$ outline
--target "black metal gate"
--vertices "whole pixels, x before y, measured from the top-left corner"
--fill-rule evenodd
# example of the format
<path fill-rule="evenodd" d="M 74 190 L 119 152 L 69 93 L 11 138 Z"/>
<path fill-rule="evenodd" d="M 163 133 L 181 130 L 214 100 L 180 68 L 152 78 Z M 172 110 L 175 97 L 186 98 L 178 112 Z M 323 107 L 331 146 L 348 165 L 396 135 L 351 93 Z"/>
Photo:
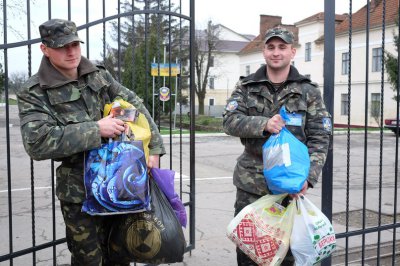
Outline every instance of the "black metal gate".
<path fill-rule="evenodd" d="M 161 167 L 172 169 L 177 173 L 176 178 L 179 184 L 176 188 L 186 207 L 188 218 L 188 225 L 184 233 L 187 241 L 187 252 L 195 248 L 195 225 L 194 113 L 193 45 L 194 35 L 194 0 L 164 1 L 157 0 L 97 1 L 61 1 L 43 0 L 11 1 L 3 0 L 2 4 L 1 35 L 4 39 L 0 42 L 1 62 L 0 74 L 4 73 L 5 103 L 0 107 L 4 110 L 0 119 L 1 138 L 0 195 L 0 234 L 2 238 L 0 246 L 0 261 L 12 265 L 59 265 L 67 263 L 70 259 L 66 247 L 63 221 L 55 195 L 55 168 L 58 164 L 53 161 L 33 161 L 25 153 L 19 131 L 19 122 L 13 87 L 22 84 L 17 82 L 25 80 L 37 71 L 41 57 L 38 26 L 48 19 L 57 18 L 72 20 L 77 24 L 80 37 L 85 43 L 82 47 L 82 54 L 88 58 L 103 63 L 119 82 L 135 91 L 143 100 L 164 135 L 164 143 L 168 152 L 161 160 Z M 181 113 L 183 105 L 191 110 L 189 118 Z M 164 95 L 166 87 L 170 91 L 168 102 Z M 189 120 L 188 126 L 184 126 L 183 119 Z"/>
<path fill-rule="evenodd" d="M 335 1 L 325 0 L 324 51 L 324 96 L 328 109 L 334 115 L 334 122 L 345 119 L 347 123 L 342 123 L 343 128 L 342 135 L 334 134 L 327 162 L 324 169 L 322 183 L 322 210 L 332 219 L 337 235 L 338 246 L 335 255 L 323 262 L 323 265 L 399 265 L 399 237 L 397 229 L 400 225 L 398 209 L 398 148 L 399 140 L 396 134 L 384 130 L 384 121 L 390 114 L 390 104 L 399 113 L 399 104 L 385 95 L 399 96 L 399 84 L 392 85 L 388 82 L 386 64 L 387 57 L 386 53 L 392 45 L 397 49 L 394 53 L 398 60 L 398 44 L 394 43 L 392 34 L 399 36 L 399 28 L 395 21 L 399 19 L 399 0 L 367 0 L 361 10 L 352 10 L 354 0 L 349 0 L 349 13 L 344 23 L 338 24 L 335 15 Z M 347 143 L 347 150 L 335 150 L 335 144 L 341 141 Z M 396 118 L 396 113 L 392 112 L 393 118 Z"/>
<path fill-rule="evenodd" d="M 194 99 L 193 50 L 192 46 L 194 35 L 194 0 L 164 1 L 156 0 L 108 1 L 74 1 L 28 0 L 24 2 L 2 0 L 2 24 L 1 60 L 5 78 L 5 98 L 4 113 L 0 120 L 1 155 L 0 166 L 0 231 L 2 238 L 0 245 L 0 261 L 11 265 L 62 264 L 69 259 L 64 236 L 64 227 L 55 196 L 54 161 L 35 162 L 29 159 L 23 149 L 18 124 L 17 110 L 13 100 L 12 86 L 17 86 L 18 77 L 13 74 L 30 76 L 36 71 L 40 57 L 37 27 L 42 21 L 57 17 L 74 20 L 79 27 L 81 38 L 86 42 L 82 52 L 89 58 L 104 62 L 117 79 L 140 94 L 162 130 L 168 133 L 165 139 L 169 154 L 161 160 L 161 167 L 175 169 L 179 177 L 179 192 L 188 209 L 189 225 L 185 232 L 188 242 L 188 251 L 194 248 L 195 198 Z M 367 0 L 364 9 L 353 12 L 351 0 L 345 30 L 339 31 L 335 14 L 335 1 L 325 0 L 324 51 L 324 96 L 328 109 L 334 116 L 334 122 L 345 119 L 342 135 L 334 134 L 322 178 L 322 197 L 321 208 L 333 222 L 337 234 L 338 244 L 337 251 L 332 257 L 324 261 L 322 265 L 399 265 L 399 246 L 398 182 L 399 133 L 398 123 L 394 134 L 384 129 L 384 119 L 389 117 L 390 93 L 399 98 L 399 80 L 395 86 L 388 83 L 385 57 L 392 28 L 395 35 L 400 36 L 398 24 L 394 25 L 387 15 L 394 9 L 399 21 L 399 0 Z M 182 105 L 189 105 L 191 111 L 188 141 L 183 138 Z M 158 90 L 166 87 L 170 89 L 171 101 L 165 102 L 160 100 Z M 335 143 L 345 141 L 347 150 L 335 150 Z M 337 75 L 341 63 L 346 82 L 340 81 Z M 399 103 L 395 102 L 395 119 L 399 120 Z M 346 39 L 346 50 L 338 40 Z M 398 43 L 394 43 L 397 58 Z M 361 102 L 361 108 L 351 108 Z M 171 75 L 178 68 L 179 75 Z M 400 67 L 397 62 L 397 74 Z M 176 130 L 177 137 L 172 136 Z"/>

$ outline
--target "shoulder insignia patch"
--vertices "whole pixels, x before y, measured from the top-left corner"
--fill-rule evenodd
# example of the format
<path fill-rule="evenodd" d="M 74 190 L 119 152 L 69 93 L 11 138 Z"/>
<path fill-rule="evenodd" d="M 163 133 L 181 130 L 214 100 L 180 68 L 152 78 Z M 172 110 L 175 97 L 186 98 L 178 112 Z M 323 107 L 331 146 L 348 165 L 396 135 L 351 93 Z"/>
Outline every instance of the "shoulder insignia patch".
<path fill-rule="evenodd" d="M 233 111 L 237 109 L 238 105 L 237 101 L 235 100 L 233 100 L 231 101 L 227 104 L 225 109 L 227 110 L 225 111 Z"/>
<path fill-rule="evenodd" d="M 324 130 L 330 133 L 332 132 L 332 126 L 331 119 L 329 118 L 324 118 L 322 119 L 323 125 Z"/>

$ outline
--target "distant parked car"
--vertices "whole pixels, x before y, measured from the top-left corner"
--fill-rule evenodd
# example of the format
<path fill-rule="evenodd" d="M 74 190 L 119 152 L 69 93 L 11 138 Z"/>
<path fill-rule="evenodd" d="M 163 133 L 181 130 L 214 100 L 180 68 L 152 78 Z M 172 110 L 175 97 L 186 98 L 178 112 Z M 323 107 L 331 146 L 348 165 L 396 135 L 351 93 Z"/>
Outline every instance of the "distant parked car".
<path fill-rule="evenodd" d="M 400 128 L 399 128 L 397 132 L 397 129 L 398 125 L 397 125 L 400 120 L 399 121 L 395 118 L 391 118 L 393 119 L 385 119 L 384 124 L 385 122 L 384 128 L 387 129 L 391 130 L 392 131 L 396 134 L 398 132 L 399 132 L 398 135 L 400 135 Z M 400 123 L 399 126 L 400 127 Z"/>

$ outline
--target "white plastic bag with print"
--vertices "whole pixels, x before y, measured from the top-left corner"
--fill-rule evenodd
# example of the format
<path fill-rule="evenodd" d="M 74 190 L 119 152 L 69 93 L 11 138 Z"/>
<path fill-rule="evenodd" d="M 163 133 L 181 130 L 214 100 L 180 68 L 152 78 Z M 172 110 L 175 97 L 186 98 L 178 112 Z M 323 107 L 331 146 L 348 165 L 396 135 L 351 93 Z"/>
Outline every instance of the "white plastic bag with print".
<path fill-rule="evenodd" d="M 293 221 L 295 210 L 295 201 L 292 201 L 286 208 L 280 204 L 287 194 L 280 194 L 278 195 L 265 195 L 253 203 L 248 205 L 239 212 L 229 224 L 227 228 L 227 236 L 248 256 L 259 265 L 265 266 L 274 265 L 280 265 L 289 249 L 289 241 L 293 225 Z"/>
<path fill-rule="evenodd" d="M 293 228 L 290 240 L 290 248 L 295 260 L 297 266 L 306 266 L 313 265 L 332 254 L 336 247 L 336 239 L 332 224 L 326 216 L 308 199 L 303 195 L 296 200 L 297 206 L 297 211 L 295 215 Z"/>

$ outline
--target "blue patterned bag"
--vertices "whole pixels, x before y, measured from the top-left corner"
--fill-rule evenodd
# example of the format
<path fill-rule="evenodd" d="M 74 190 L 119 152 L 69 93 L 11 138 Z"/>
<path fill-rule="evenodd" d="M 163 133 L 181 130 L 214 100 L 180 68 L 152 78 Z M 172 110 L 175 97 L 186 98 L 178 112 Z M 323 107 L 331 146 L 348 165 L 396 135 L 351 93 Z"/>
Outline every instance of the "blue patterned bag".
<path fill-rule="evenodd" d="M 143 150 L 143 146 L 142 141 L 132 141 L 128 142 L 110 141 L 109 143 L 103 144 L 100 148 L 91 150 L 86 154 L 85 163 L 84 182 L 86 195 L 86 199 L 81 210 L 91 215 L 107 215 L 138 212 L 150 209 L 150 200 L 147 169 L 145 156 Z"/>

